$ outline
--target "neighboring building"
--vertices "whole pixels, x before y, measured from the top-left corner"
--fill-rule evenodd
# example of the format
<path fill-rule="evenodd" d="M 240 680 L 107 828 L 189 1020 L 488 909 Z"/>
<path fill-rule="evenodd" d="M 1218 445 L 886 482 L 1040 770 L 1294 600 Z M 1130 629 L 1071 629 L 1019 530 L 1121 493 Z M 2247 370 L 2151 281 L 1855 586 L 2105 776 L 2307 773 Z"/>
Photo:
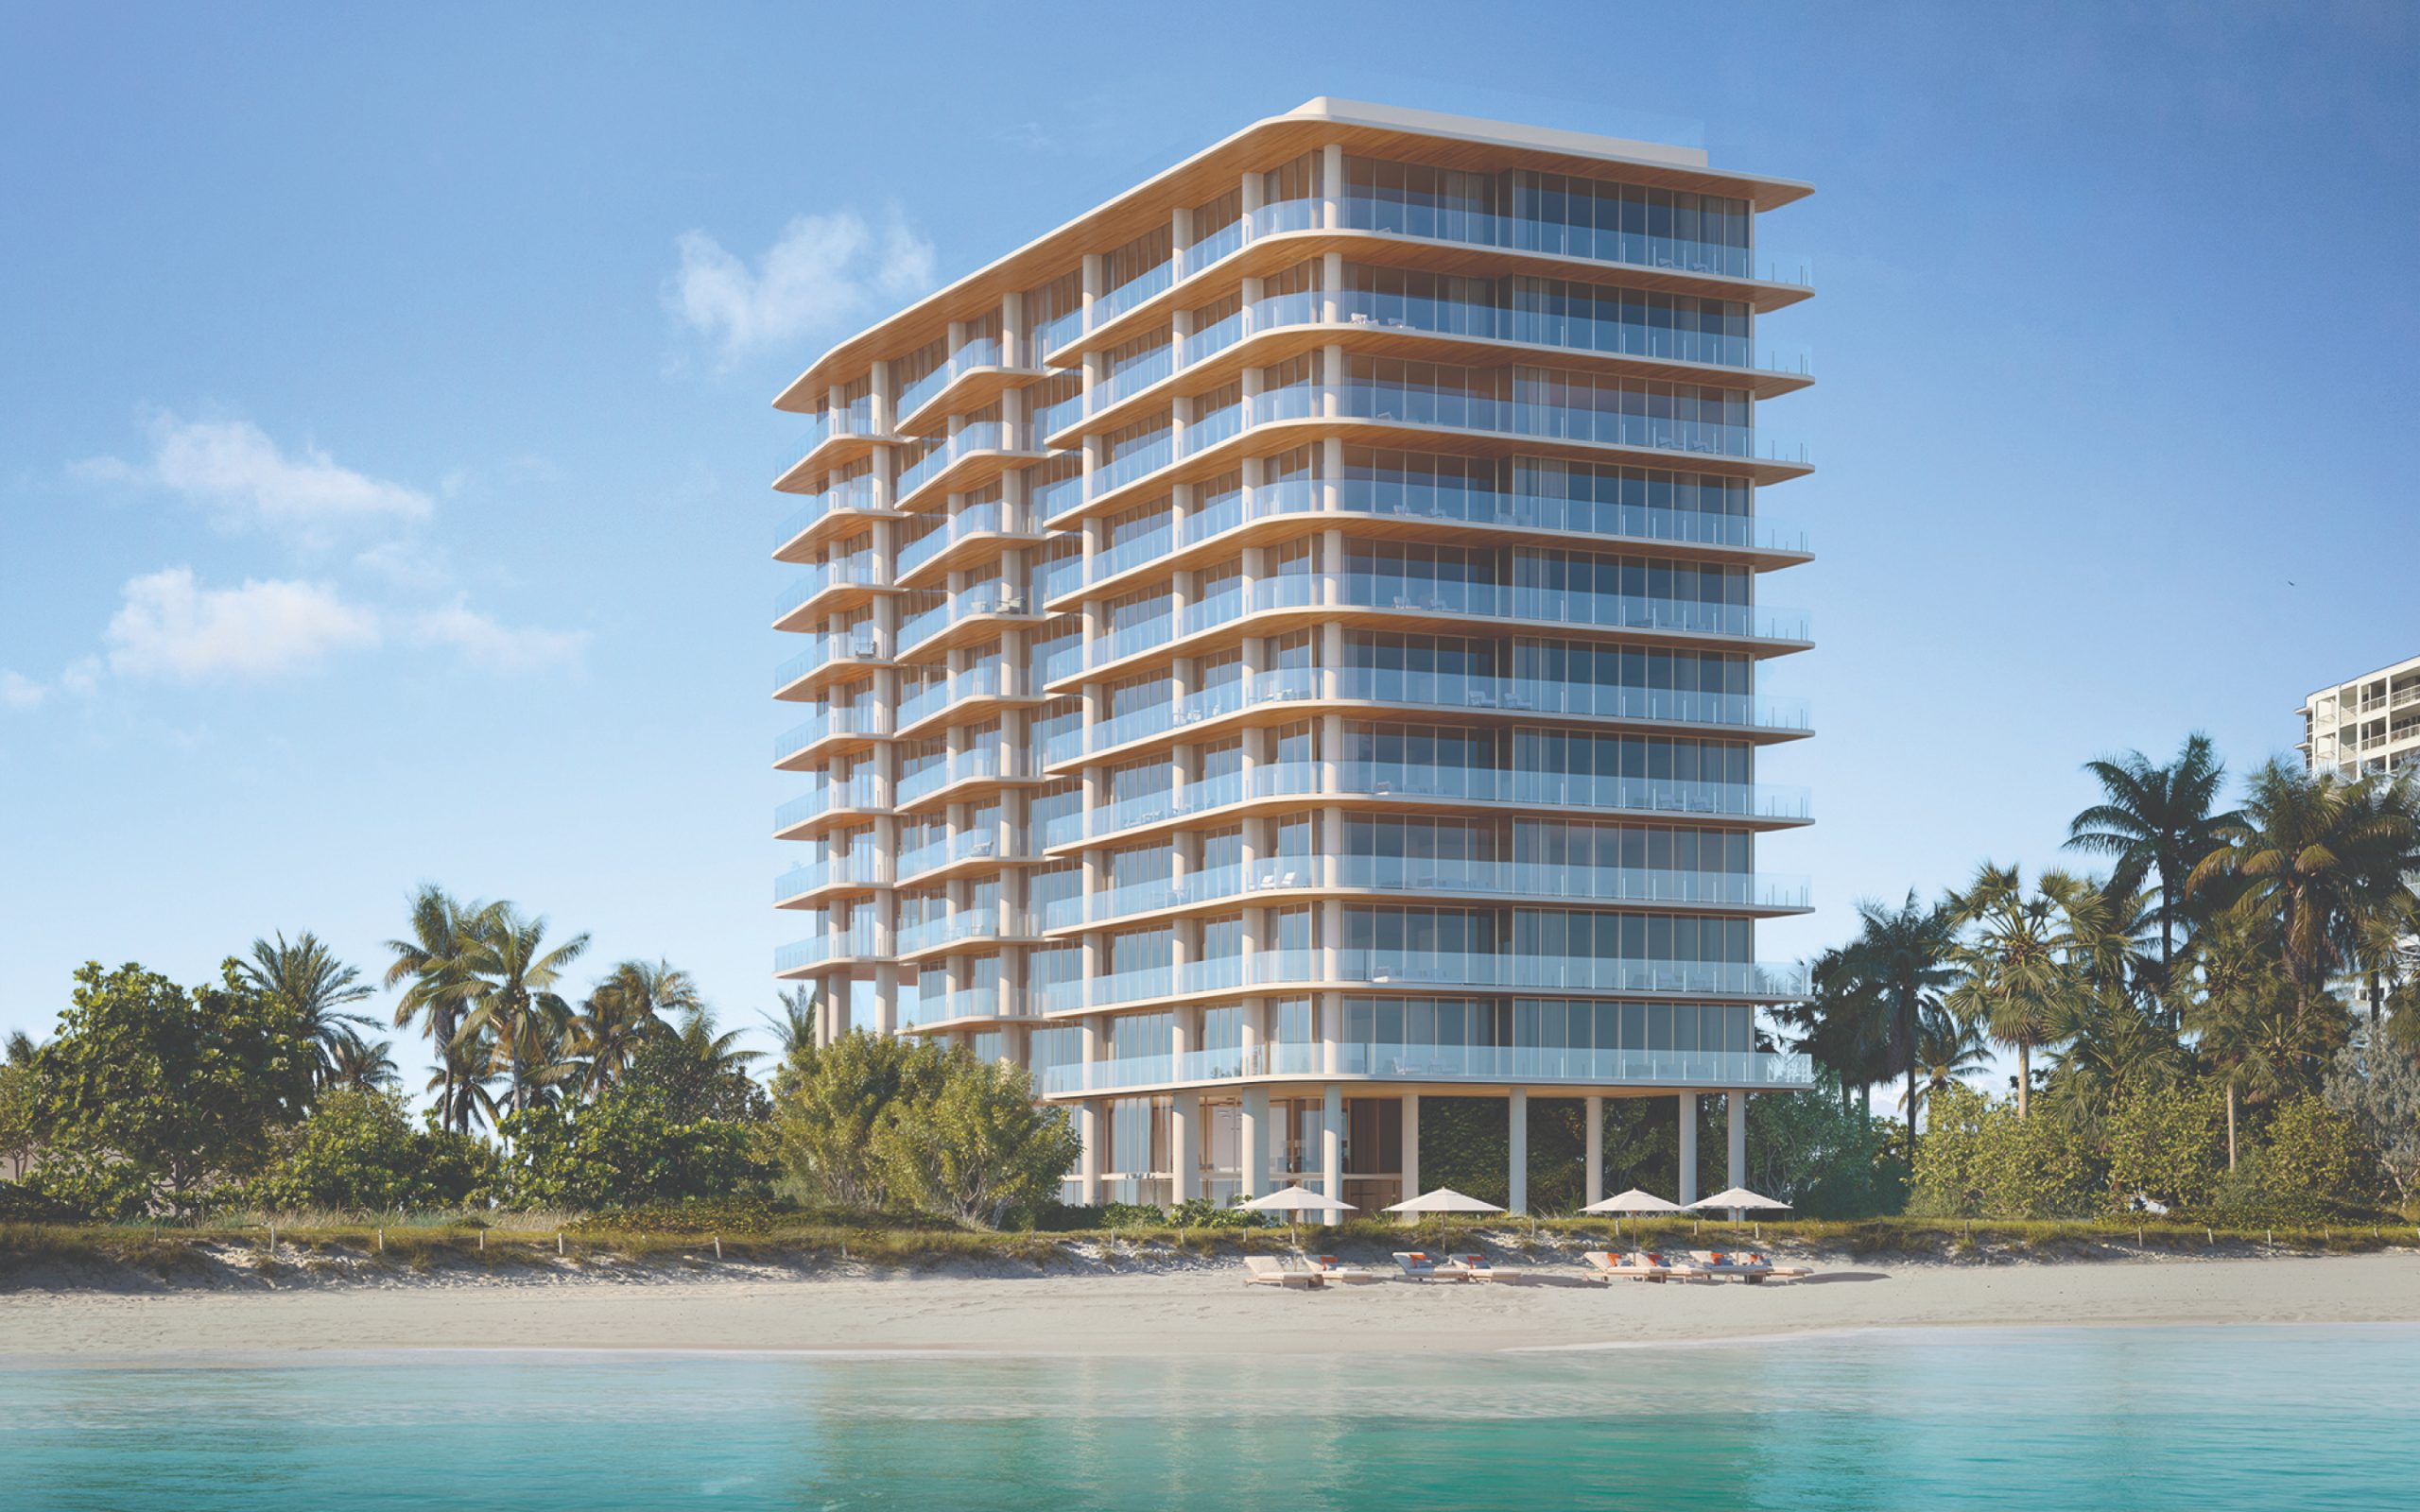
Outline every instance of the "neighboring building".
<path fill-rule="evenodd" d="M 2299 745 L 2311 774 L 2330 769 L 2345 777 L 2420 770 L 2420 656 L 2311 694 L 2303 705 L 2304 736 Z"/>
<path fill-rule="evenodd" d="M 774 889 L 804 924 L 777 973 L 819 985 L 829 1036 L 856 1026 L 943 1038 L 1029 1067 L 1041 1096 L 1073 1108 L 1083 1140 L 1077 1200 L 1222 1198 L 1301 1178 L 1369 1211 L 1418 1190 L 1422 1096 L 1585 1097 L 1592 1133 L 1606 1097 L 1728 1095 L 1731 1169 L 1741 1170 L 1745 1093 L 1810 1084 L 1805 1060 L 1755 1050 L 1754 1007 L 1804 992 L 1799 968 L 1756 962 L 1755 920 L 1808 907 L 1806 883 L 1757 871 L 1758 836 L 1808 822 L 1806 794 L 1756 782 L 1762 748 L 1810 733 L 1806 709 L 1758 693 L 1760 662 L 1808 646 L 1806 617 L 1759 604 L 1758 575 L 1808 560 L 1804 537 L 1763 517 L 1761 490 L 1810 471 L 1757 427 L 1757 405 L 1811 381 L 1759 339 L 1757 318 L 1809 296 L 1806 270 L 1758 251 L 1755 213 L 1802 198 L 1806 185 L 1714 170 L 1700 151 L 1322 99 L 1258 123 L 831 350 L 777 400 L 813 424 L 807 454 L 776 485 L 804 498 L 774 554 L 808 571 L 778 602 L 776 627 L 810 637 L 775 686 L 810 716 L 776 742 L 775 766 L 816 779 L 775 820 L 810 856 Z M 1526 1118 L 1513 1117 L 1510 1189 L 1526 1206 Z"/>

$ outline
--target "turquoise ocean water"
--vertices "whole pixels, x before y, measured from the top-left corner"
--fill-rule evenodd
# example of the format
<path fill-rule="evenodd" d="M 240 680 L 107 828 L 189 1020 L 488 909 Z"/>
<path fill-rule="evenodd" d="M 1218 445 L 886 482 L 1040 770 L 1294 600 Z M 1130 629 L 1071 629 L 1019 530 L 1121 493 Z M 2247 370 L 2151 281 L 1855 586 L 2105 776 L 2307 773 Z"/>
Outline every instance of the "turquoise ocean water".
<path fill-rule="evenodd" d="M 2420 1503 L 2420 1328 L 2239 1328 L 1876 1333 L 1713 1346 L 1485 1356 L 1176 1361 L 426 1352 L 326 1358 L 302 1364 L 0 1369 L 0 1509 L 382 1509 L 1020 1508 L 2388 1508 Z"/>

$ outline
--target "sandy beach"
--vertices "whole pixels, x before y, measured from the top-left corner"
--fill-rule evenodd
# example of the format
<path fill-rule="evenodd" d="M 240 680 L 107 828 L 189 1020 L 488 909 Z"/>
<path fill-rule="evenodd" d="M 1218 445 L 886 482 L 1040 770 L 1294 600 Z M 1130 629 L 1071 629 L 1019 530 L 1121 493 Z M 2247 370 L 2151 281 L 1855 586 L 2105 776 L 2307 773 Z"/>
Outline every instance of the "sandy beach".
<path fill-rule="evenodd" d="M 138 1294 L 31 1290 L 0 1295 L 0 1362 L 147 1360 L 372 1349 L 922 1350 L 1094 1355 L 1376 1352 L 1412 1354 L 1623 1346 L 1883 1328 L 2420 1321 L 2420 1256 L 2407 1252 L 2335 1258 L 1828 1267 L 1794 1286 L 1598 1284 L 1547 1266 L 1489 1284 L 1377 1282 L 1306 1293 L 1244 1286 L 1236 1265 L 1014 1278 L 943 1274 L 637 1281 L 570 1279 Z"/>

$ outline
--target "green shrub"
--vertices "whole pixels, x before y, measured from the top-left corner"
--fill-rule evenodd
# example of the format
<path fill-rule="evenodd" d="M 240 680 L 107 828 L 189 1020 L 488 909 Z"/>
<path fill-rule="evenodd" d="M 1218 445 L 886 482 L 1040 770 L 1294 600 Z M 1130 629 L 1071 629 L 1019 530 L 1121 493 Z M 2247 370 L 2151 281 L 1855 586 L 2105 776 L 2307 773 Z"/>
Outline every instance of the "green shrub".
<path fill-rule="evenodd" d="M 255 1209 L 289 1211 L 310 1209 L 377 1212 L 458 1206 L 493 1184 L 496 1175 L 495 1154 L 484 1143 L 456 1132 L 413 1127 L 398 1094 L 340 1089 L 327 1092 L 306 1120 L 274 1138 L 270 1167 L 237 1190 L 237 1200 Z"/>

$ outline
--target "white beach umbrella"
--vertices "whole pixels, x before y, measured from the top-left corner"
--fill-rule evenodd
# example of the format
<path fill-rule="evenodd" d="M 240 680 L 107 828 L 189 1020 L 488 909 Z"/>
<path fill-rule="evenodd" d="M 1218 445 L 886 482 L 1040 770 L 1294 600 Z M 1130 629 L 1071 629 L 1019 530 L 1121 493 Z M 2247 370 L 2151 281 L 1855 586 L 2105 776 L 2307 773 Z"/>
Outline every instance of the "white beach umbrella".
<path fill-rule="evenodd" d="M 1440 1188 L 1389 1207 L 1383 1211 L 1411 1214 L 1435 1213 L 1441 1215 L 1440 1243 L 1443 1243 L 1443 1214 L 1451 1212 L 1475 1213 L 1494 1213 L 1506 1211 L 1503 1208 L 1449 1189 Z"/>
<path fill-rule="evenodd" d="M 1285 1212 L 1288 1217 L 1289 1238 L 1293 1235 L 1295 1220 L 1303 1213 L 1316 1213 L 1330 1220 L 1346 1211 L 1355 1211 L 1354 1206 L 1323 1194 L 1306 1190 L 1297 1183 L 1268 1194 L 1241 1202 L 1238 1206 L 1251 1211 L 1265 1212 Z"/>
<path fill-rule="evenodd" d="M 1678 1213 L 1687 1210 L 1635 1187 L 1582 1208 L 1582 1212 L 1596 1214 L 1630 1214 Z"/>
<path fill-rule="evenodd" d="M 1789 1204 L 1766 1197 L 1743 1188 L 1733 1188 L 1688 1205 L 1691 1209 L 1699 1211 L 1731 1211 L 1734 1215 L 1734 1222 L 1738 1221 L 1738 1213 L 1749 1211 L 1789 1211 Z"/>

